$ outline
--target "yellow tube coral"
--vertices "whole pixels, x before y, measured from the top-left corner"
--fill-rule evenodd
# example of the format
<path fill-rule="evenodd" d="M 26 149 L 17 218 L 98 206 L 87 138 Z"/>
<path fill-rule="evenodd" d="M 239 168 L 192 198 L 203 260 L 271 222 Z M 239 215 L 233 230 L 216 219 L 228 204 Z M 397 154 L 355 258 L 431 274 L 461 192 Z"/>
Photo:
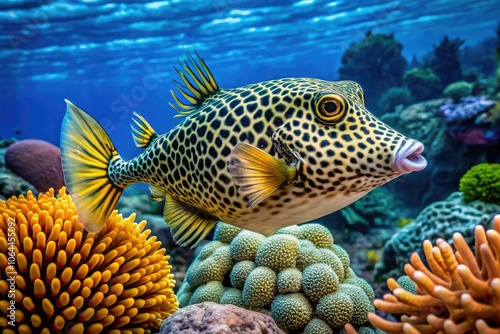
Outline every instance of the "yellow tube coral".
<path fill-rule="evenodd" d="M 78 219 L 72 199 L 63 187 L 56 198 L 53 189 L 35 198 L 30 191 L 26 196 L 13 197 L 0 204 L 0 324 L 4 334 L 17 333 L 52 333 L 56 332 L 79 333 L 150 333 L 159 329 L 161 322 L 179 308 L 173 289 L 175 282 L 168 263 L 169 257 L 154 236 L 149 238 L 150 230 L 143 231 L 147 221 L 134 223 L 135 213 L 124 219 L 115 210 L 100 233 L 87 233 Z"/>
<path fill-rule="evenodd" d="M 416 252 L 411 256 L 410 263 L 405 265 L 405 273 L 416 283 L 417 294 L 406 291 L 393 279 L 388 279 L 388 286 L 392 293 L 385 295 L 383 300 L 378 299 L 373 302 L 379 310 L 401 315 L 401 322 L 390 322 L 374 314 L 369 314 L 368 318 L 372 325 L 390 333 L 431 333 L 458 334 L 467 333 L 490 334 L 500 334 L 500 214 L 494 218 L 493 228 L 487 231 L 481 226 L 477 226 L 475 232 L 475 255 L 461 234 L 455 233 L 453 237 L 454 250 L 450 244 L 443 239 L 439 239 L 434 247 L 428 239 L 422 244 L 428 267 L 427 268 Z"/>

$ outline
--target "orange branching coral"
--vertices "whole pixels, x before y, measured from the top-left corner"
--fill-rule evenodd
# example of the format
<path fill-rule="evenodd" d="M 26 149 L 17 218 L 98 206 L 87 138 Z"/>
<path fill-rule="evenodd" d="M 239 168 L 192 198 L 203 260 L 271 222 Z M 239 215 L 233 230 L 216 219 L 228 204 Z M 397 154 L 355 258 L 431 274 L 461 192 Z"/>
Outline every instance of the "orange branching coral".
<path fill-rule="evenodd" d="M 4 334 L 17 333 L 148 333 L 159 328 L 161 322 L 178 308 L 177 298 L 173 292 L 174 283 L 168 262 L 169 258 L 155 237 L 149 238 L 149 230 L 143 231 L 146 222 L 134 223 L 135 215 L 123 219 L 115 210 L 100 233 L 87 233 L 78 219 L 71 198 L 62 187 L 57 198 L 52 189 L 36 198 L 30 192 L 25 196 L 13 197 L 0 204 L 0 323 Z"/>
<path fill-rule="evenodd" d="M 377 299 L 373 304 L 380 310 L 395 314 L 403 314 L 400 322 L 391 322 L 383 319 L 374 314 L 369 314 L 369 320 L 373 325 L 390 333 L 442 333 L 459 334 L 463 333 L 500 334 L 500 215 L 496 215 L 493 228 L 486 232 L 482 226 L 477 226 L 475 232 L 475 256 L 461 234 L 455 232 L 453 239 L 454 251 L 451 245 L 442 239 L 438 240 L 434 248 L 429 240 L 424 242 L 423 249 L 430 270 L 424 264 L 416 252 L 411 256 L 410 263 L 405 265 L 405 273 L 417 284 L 417 295 L 404 290 L 393 278 L 388 280 L 388 286 L 392 293 L 385 295 L 383 300 Z"/>

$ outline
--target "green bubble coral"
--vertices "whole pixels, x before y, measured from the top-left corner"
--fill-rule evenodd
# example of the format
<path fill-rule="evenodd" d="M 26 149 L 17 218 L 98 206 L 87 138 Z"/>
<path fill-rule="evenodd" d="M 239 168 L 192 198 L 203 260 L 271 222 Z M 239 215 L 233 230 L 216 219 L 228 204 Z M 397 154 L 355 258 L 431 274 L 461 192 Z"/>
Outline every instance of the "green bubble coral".
<path fill-rule="evenodd" d="M 177 292 L 179 296 L 178 299 L 179 304 L 181 307 L 189 304 L 190 299 L 193 293 L 193 292 L 189 284 L 187 283 L 183 283 L 183 284 Z"/>
<path fill-rule="evenodd" d="M 316 309 L 316 315 L 321 319 L 330 325 L 331 327 L 336 328 L 342 327 L 345 323 L 349 322 L 353 316 L 354 312 L 354 307 L 352 302 L 348 295 L 342 292 L 337 291 L 331 294 L 325 296 L 319 300 Z"/>
<path fill-rule="evenodd" d="M 239 262 L 234 265 L 231 271 L 230 276 L 230 280 L 232 285 L 237 288 L 243 288 L 244 285 L 246 280 L 247 280 L 248 276 L 253 269 L 255 269 L 256 265 L 253 261 L 248 260 L 244 260 Z"/>
<path fill-rule="evenodd" d="M 304 329 L 304 330 L 303 334 L 333 334 L 333 330 L 331 328 L 327 323 L 322 320 L 318 318 L 312 318 L 309 322 Z"/>
<path fill-rule="evenodd" d="M 186 279 L 193 287 L 211 281 L 222 281 L 225 274 L 231 270 L 233 262 L 230 256 L 229 246 L 221 246 L 212 252 L 211 256 L 199 262 L 199 263 L 186 273 Z"/>
<path fill-rule="evenodd" d="M 475 200 L 479 200 L 495 204 L 500 204 L 500 164 L 496 163 L 483 163 L 476 165 L 469 169 L 460 180 L 459 185 L 460 192 L 463 192 L 463 200 L 467 203 Z"/>
<path fill-rule="evenodd" d="M 299 239 L 302 237 L 301 227 L 300 227 L 297 225 L 293 225 L 291 226 L 285 227 L 278 230 L 273 233 L 274 234 L 283 234 L 290 235 L 294 236 Z"/>
<path fill-rule="evenodd" d="M 405 275 L 403 276 L 402 276 L 397 279 L 397 282 L 403 289 L 417 295 L 416 284 L 409 276 Z"/>
<path fill-rule="evenodd" d="M 308 246 L 302 246 L 299 250 L 299 254 L 296 261 L 296 266 L 299 270 L 303 270 L 307 267 L 312 264 L 321 262 L 321 258 L 320 256 L 321 254 L 317 252 L 317 250 L 314 246 L 314 244 L 310 243 L 313 245 L 312 247 Z M 301 245 L 303 244 L 302 241 L 304 240 L 301 240 Z"/>
<path fill-rule="evenodd" d="M 362 316 L 369 310 L 374 294 L 372 288 L 349 268 L 350 262 L 347 252 L 333 243 L 334 239 L 329 230 L 318 224 L 306 224 L 299 227 L 293 226 L 281 229 L 274 234 L 267 237 L 244 230 L 238 231 L 225 225 L 217 230 L 217 243 L 209 243 L 201 250 L 189 269 L 183 284 L 178 294 L 182 307 L 186 306 L 185 301 L 196 301 L 200 292 L 194 293 L 201 285 L 204 298 L 220 296 L 219 303 L 229 303 L 265 314 L 270 314 L 281 328 L 289 334 L 310 333 L 326 334 L 337 333 L 349 322 L 355 322 L 361 324 Z M 207 282 L 212 281 L 215 276 L 220 284 L 210 289 Z M 354 291 L 335 291 L 343 285 Z"/>
<path fill-rule="evenodd" d="M 230 252 L 233 259 L 237 261 L 249 260 L 253 260 L 255 258 L 258 249 L 265 237 L 262 235 L 254 232 L 243 230 L 231 241 L 230 248 Z"/>
<path fill-rule="evenodd" d="M 299 269 L 295 268 L 286 268 L 278 273 L 277 278 L 277 292 L 280 294 L 299 292 L 302 288 L 302 273 Z"/>
<path fill-rule="evenodd" d="M 271 305 L 271 315 L 276 322 L 282 328 L 289 331 L 299 330 L 305 327 L 312 317 L 313 309 L 307 298 L 301 293 L 291 293 L 293 294 L 278 295 L 275 297 Z"/>
<path fill-rule="evenodd" d="M 229 244 L 242 230 L 241 228 L 228 224 L 220 222 L 221 223 L 218 223 L 214 232 L 214 240 L 217 240 L 221 242 Z"/>
<path fill-rule="evenodd" d="M 348 270 L 350 269 L 350 259 L 348 254 L 344 249 L 339 246 L 334 244 L 330 249 L 331 250 L 335 253 L 342 263 L 344 270 L 345 276 L 349 275 L 348 274 Z"/>
<path fill-rule="evenodd" d="M 322 263 L 326 263 L 332 267 L 337 275 L 340 281 L 343 281 L 345 276 L 345 270 L 344 266 L 342 262 L 339 258 L 332 250 L 323 248 L 322 248 L 315 250 L 318 255 Z"/>
<path fill-rule="evenodd" d="M 334 240 L 332 235 L 326 227 L 320 224 L 316 223 L 312 223 L 310 224 L 306 224 L 299 227 L 301 234 L 302 238 L 309 240 L 315 244 L 317 248 L 327 248 L 332 247 Z"/>
<path fill-rule="evenodd" d="M 364 290 L 365 293 L 369 300 L 372 301 L 375 299 L 375 294 L 372 287 L 371 288 L 370 284 L 363 279 L 358 277 L 357 276 L 353 283 L 349 283 L 359 287 Z"/>
<path fill-rule="evenodd" d="M 335 292 L 339 285 L 339 279 L 332 267 L 325 263 L 316 263 L 305 268 L 302 274 L 302 281 L 303 291 L 312 302 L 316 302 L 325 295 Z"/>
<path fill-rule="evenodd" d="M 255 257 L 255 261 L 258 266 L 266 266 L 276 271 L 278 271 L 290 267 L 295 267 L 298 254 L 299 254 L 299 242 L 296 237 L 284 234 L 279 234 L 277 235 L 271 235 L 263 241 L 258 249 Z"/>
<path fill-rule="evenodd" d="M 242 295 L 242 291 L 239 289 L 230 287 L 228 288 L 224 288 L 224 290 L 220 299 L 219 303 L 222 304 L 230 304 L 235 305 L 241 307 L 243 306 Z"/>
<path fill-rule="evenodd" d="M 271 302 L 275 296 L 275 288 L 277 281 L 277 276 L 274 270 L 268 267 L 260 266 L 251 271 L 243 287 L 242 298 L 244 304 L 251 307 L 263 307 Z"/>
<path fill-rule="evenodd" d="M 205 302 L 219 302 L 223 293 L 224 289 L 223 284 L 219 281 L 211 281 L 197 287 L 197 288 L 192 295 L 189 301 L 190 304 L 195 304 Z"/>
<path fill-rule="evenodd" d="M 353 313 L 352 317 L 349 322 L 355 325 L 361 325 L 367 322 L 367 317 L 368 313 L 376 311 L 375 310 L 371 300 L 367 296 L 363 289 L 355 285 L 351 284 L 340 284 L 338 288 L 338 292 L 344 293 L 349 296 L 349 297 L 352 302 L 356 307 L 353 307 Z"/>
<path fill-rule="evenodd" d="M 198 254 L 197 259 L 199 260 L 203 260 L 207 258 L 217 249 L 224 245 L 223 243 L 217 240 L 216 240 L 208 242 L 203 248 L 202 248 Z"/>

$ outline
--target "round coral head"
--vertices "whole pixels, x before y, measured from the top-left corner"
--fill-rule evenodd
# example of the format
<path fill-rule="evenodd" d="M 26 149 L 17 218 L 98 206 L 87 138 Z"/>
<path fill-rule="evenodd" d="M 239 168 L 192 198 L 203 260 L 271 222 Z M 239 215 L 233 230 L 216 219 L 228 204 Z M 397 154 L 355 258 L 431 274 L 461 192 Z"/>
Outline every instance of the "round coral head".
<path fill-rule="evenodd" d="M 35 198 L 30 191 L 26 196 L 13 197 L 0 204 L 0 327 L 5 328 L 3 333 L 119 333 L 123 332 L 138 333 L 148 333 L 158 330 L 162 321 L 178 309 L 178 301 L 173 291 L 174 283 L 168 262 L 169 258 L 155 237 L 149 237 L 150 230 L 143 231 L 147 221 L 134 223 L 135 213 L 124 219 L 115 210 L 100 233 L 87 233 L 79 221 L 70 195 L 62 188 L 56 198 L 53 189 Z"/>
<path fill-rule="evenodd" d="M 23 140 L 10 145 L 5 154 L 5 161 L 9 169 L 30 183 L 39 191 L 44 192 L 51 188 L 59 189 L 65 185 L 61 161 L 61 153 L 59 148 L 51 143 L 40 140 Z"/>

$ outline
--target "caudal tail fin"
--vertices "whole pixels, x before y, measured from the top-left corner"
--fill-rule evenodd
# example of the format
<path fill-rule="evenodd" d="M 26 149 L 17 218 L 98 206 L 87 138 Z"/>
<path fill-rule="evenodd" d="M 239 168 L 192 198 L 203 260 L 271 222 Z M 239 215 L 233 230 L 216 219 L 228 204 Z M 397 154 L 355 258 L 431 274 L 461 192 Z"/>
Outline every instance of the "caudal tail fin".
<path fill-rule="evenodd" d="M 115 184 L 110 178 L 108 171 L 108 166 L 117 159 L 123 161 L 119 155 L 107 133 L 93 117 L 66 99 L 67 111 L 62 124 L 61 137 L 61 149 L 63 173 L 66 185 L 73 198 L 79 219 L 88 232 L 99 232 L 105 224 L 108 218 L 114 209 L 125 187 Z"/>

